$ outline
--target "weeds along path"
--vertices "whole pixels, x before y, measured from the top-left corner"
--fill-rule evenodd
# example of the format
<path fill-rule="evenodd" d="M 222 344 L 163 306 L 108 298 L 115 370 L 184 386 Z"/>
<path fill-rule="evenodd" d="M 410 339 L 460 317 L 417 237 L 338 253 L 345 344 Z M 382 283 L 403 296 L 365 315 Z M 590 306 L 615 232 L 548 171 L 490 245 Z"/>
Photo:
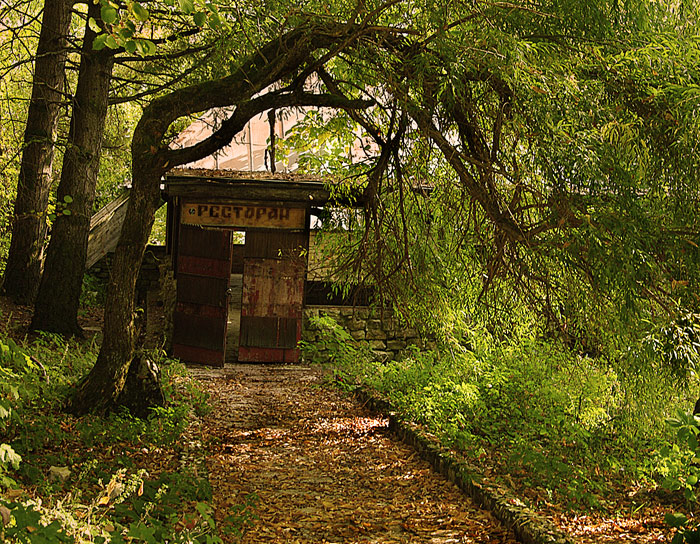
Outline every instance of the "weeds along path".
<path fill-rule="evenodd" d="M 212 394 L 213 411 L 204 420 L 205 438 L 213 441 L 208 466 L 218 520 L 222 520 L 254 493 L 257 497 L 249 511 L 256 516 L 240 541 L 247 543 L 275 542 L 279 543 L 512 543 L 516 540 L 491 514 L 479 508 L 452 484 L 437 474 L 408 447 L 389 433 L 386 420 L 375 418 L 352 398 L 323 386 L 319 372 L 304 366 L 228 365 L 223 369 L 190 369 Z"/>

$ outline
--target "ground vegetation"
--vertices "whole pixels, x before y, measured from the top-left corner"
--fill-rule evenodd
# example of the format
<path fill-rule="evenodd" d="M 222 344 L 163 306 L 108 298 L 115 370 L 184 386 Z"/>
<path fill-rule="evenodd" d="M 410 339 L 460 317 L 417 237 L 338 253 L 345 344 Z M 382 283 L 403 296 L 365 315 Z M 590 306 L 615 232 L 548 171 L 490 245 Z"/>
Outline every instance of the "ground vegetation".
<path fill-rule="evenodd" d="M 166 403 L 140 419 L 125 411 L 102 418 L 68 418 L 62 408 L 67 394 L 92 362 L 100 338 L 69 339 L 49 333 L 31 334 L 28 327 L 31 317 L 27 307 L 14 305 L 7 297 L 0 298 L 3 325 L 0 334 L 0 411 L 2 426 L 0 433 L 0 534 L 4 543 L 106 542 L 175 542 L 220 543 L 227 535 L 240 534 L 247 522 L 244 504 L 215 520 L 212 497 L 205 461 L 208 446 L 196 422 L 209 411 L 208 394 L 187 376 L 184 367 L 175 361 L 161 360 Z M 96 315 L 88 304 L 80 323 L 94 327 Z"/>

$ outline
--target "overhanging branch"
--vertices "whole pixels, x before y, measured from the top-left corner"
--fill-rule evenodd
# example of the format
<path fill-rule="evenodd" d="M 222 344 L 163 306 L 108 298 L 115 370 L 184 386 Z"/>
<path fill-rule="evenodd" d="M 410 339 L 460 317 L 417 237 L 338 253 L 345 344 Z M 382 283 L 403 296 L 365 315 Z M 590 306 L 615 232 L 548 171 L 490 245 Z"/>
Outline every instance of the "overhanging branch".
<path fill-rule="evenodd" d="M 285 94 L 270 93 L 239 104 L 233 114 L 224 122 L 220 128 L 207 138 L 188 148 L 167 151 L 163 154 L 168 167 L 172 167 L 196 161 L 210 155 L 230 143 L 234 136 L 240 132 L 251 118 L 267 110 L 288 107 L 326 107 L 349 110 L 363 109 L 373 105 L 373 101 L 357 99 L 352 100 L 340 95 L 332 94 L 294 93 Z"/>

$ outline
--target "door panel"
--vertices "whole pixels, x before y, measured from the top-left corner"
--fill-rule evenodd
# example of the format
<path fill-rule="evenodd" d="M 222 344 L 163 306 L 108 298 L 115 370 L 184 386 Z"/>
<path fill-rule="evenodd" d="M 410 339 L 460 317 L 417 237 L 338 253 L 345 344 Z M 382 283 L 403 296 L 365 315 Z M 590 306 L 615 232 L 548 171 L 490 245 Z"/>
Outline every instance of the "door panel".
<path fill-rule="evenodd" d="M 173 356 L 187 361 L 219 366 L 223 365 L 225 357 L 228 302 L 228 288 L 232 253 L 231 232 L 224 229 L 204 229 L 183 224 L 180 228 L 179 247 L 177 262 L 177 303 L 174 318 Z"/>
<path fill-rule="evenodd" d="M 256 362 L 298 362 L 299 352 L 296 346 L 301 337 L 302 312 L 306 269 L 306 250 L 308 237 L 305 233 L 277 231 L 254 231 L 246 233 L 246 249 L 244 268 L 239 357 L 239 361 Z"/>
<path fill-rule="evenodd" d="M 284 348 L 291 349 L 296 348 L 299 320 L 295 319 L 275 317 L 264 317 L 246 316 L 246 321 L 247 325 L 241 336 L 241 344 L 248 346 L 253 346 L 265 348 Z"/>

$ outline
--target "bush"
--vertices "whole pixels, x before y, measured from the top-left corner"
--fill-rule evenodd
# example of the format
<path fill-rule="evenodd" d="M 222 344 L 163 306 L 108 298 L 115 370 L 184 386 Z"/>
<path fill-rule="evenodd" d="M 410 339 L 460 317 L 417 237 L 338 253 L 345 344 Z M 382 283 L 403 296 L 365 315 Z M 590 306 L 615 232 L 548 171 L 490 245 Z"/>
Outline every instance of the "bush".
<path fill-rule="evenodd" d="M 398 360 L 384 362 L 374 360 L 364 344 L 353 340 L 348 333 L 327 317 L 312 322 L 321 329 L 319 342 L 304 345 L 305 357 L 328 363 L 344 385 L 366 384 L 388 398 L 404 417 L 423 424 L 447 446 L 482 465 L 485 457 L 498 467 L 497 473 L 508 474 L 511 482 L 515 479 L 533 495 L 583 508 L 599 507 L 612 487 L 635 480 L 650 481 L 654 466 L 647 453 L 665 437 L 654 428 L 654 433 L 627 432 L 640 417 L 629 411 L 628 385 L 605 359 L 596 359 L 574 352 L 555 341 L 521 335 L 507 340 L 497 340 L 486 331 L 471 327 L 458 342 L 453 340 L 435 351 L 406 350 Z M 643 405 L 653 396 L 665 396 L 667 409 L 673 386 L 656 375 L 656 381 L 647 383 L 648 397 L 638 394 L 634 402 Z M 644 416 L 649 419 L 665 417 L 657 411 Z"/>

